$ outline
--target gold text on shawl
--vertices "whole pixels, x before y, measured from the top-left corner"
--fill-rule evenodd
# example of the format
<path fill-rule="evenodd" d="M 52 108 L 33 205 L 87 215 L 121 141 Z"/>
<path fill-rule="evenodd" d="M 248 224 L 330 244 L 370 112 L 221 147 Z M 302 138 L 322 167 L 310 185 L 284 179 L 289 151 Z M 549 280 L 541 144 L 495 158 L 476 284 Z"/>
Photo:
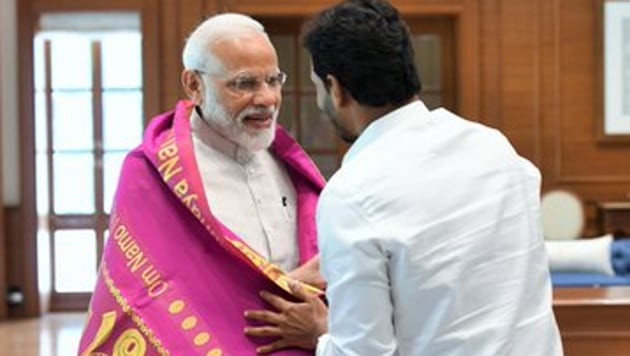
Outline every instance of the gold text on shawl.
<path fill-rule="evenodd" d="M 174 136 L 161 144 L 160 148 L 158 152 L 158 159 L 160 160 L 160 164 L 157 169 L 167 182 L 176 174 L 180 173 L 183 169 L 179 164 L 178 166 L 179 160 L 178 153 L 178 149 L 175 142 L 175 138 Z"/>
<path fill-rule="evenodd" d="M 131 272 L 140 278 L 145 286 L 150 297 L 155 298 L 164 293 L 168 289 L 168 284 L 163 280 L 161 275 L 152 263 L 148 263 L 147 259 L 132 235 L 129 232 L 125 225 L 121 224 L 115 227 L 113 238 L 123 255 L 127 261 L 127 266 Z"/>
<path fill-rule="evenodd" d="M 176 144 L 176 140 L 174 134 L 161 144 L 157 155 L 160 163 L 158 169 L 164 180 L 168 185 L 172 185 L 172 188 L 177 197 L 184 203 L 197 219 L 201 220 L 202 224 L 204 221 L 201 211 L 198 207 L 197 202 L 198 196 L 194 193 L 190 193 L 189 184 L 187 180 L 183 177 L 177 180 L 176 176 L 183 171 L 178 154 L 178 148 Z M 172 184 L 172 180 L 176 181 L 176 183 Z"/>

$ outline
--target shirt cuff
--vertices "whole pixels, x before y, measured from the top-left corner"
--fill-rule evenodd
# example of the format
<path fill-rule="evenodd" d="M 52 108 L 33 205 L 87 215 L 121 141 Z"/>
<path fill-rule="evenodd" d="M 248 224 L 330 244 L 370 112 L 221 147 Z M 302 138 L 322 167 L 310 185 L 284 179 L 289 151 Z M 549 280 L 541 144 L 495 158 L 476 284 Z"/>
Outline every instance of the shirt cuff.
<path fill-rule="evenodd" d="M 318 341 L 316 347 L 316 356 L 322 356 L 329 355 L 330 344 L 330 338 L 328 333 L 325 333 L 318 338 Z"/>

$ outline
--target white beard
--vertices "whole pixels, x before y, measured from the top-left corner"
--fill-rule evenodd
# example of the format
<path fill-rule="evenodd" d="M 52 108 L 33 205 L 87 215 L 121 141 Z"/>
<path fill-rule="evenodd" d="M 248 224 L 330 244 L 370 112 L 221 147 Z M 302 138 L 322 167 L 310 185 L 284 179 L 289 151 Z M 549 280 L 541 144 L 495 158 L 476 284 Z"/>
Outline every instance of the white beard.
<path fill-rule="evenodd" d="M 214 93 L 208 90 L 203 105 L 201 109 L 204 121 L 221 135 L 241 147 L 253 152 L 262 150 L 268 148 L 274 140 L 278 111 L 276 107 L 261 108 L 260 107 L 248 106 L 240 112 L 235 117 L 231 117 L 224 105 L 218 102 Z M 250 115 L 272 115 L 272 123 L 268 128 L 262 129 L 248 129 L 243 122 L 245 118 Z"/>

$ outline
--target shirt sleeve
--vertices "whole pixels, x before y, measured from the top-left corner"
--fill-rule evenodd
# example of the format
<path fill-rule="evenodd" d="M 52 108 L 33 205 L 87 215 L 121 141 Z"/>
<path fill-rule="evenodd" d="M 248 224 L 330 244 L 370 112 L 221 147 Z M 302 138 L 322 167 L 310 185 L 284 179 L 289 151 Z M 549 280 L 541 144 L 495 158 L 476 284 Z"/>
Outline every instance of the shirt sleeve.
<path fill-rule="evenodd" d="M 316 355 L 321 356 L 328 355 L 394 355 L 396 351 L 396 342 L 394 334 L 393 315 L 389 278 L 389 254 L 383 247 L 383 236 L 367 219 L 359 203 L 346 196 L 330 192 L 320 199 L 317 217 L 322 274 L 328 283 L 327 296 L 329 303 L 329 333 L 319 338 Z"/>

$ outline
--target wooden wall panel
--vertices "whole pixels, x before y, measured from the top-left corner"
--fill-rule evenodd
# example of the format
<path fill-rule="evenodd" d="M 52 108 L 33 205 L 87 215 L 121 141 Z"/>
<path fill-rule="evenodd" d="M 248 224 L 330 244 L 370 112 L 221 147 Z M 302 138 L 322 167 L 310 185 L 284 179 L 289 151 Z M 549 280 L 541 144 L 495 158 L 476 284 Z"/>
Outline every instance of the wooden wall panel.
<path fill-rule="evenodd" d="M 599 113 L 597 84 L 599 69 L 597 59 L 599 48 L 596 28 L 601 0 L 540 0 L 527 2 L 507 0 L 480 0 L 480 41 L 481 105 L 482 121 L 503 131 L 512 141 L 521 154 L 534 162 L 542 170 L 544 190 L 559 188 L 569 189 L 580 195 L 587 204 L 594 205 L 597 201 L 630 200 L 630 145 L 621 143 L 613 145 L 598 143 L 596 118 Z M 596 228 L 592 225 L 587 229 L 595 234 Z"/>
<path fill-rule="evenodd" d="M 161 111 L 160 105 L 161 101 L 160 93 L 161 83 L 160 69 L 162 64 L 159 48 L 160 35 L 159 35 L 161 26 L 159 16 L 159 0 L 142 0 L 140 6 L 135 9 L 141 12 L 143 40 L 142 46 L 144 66 L 143 67 L 143 85 L 144 91 L 143 95 L 144 101 L 143 107 L 145 117 L 149 117 L 154 115 Z"/>
<path fill-rule="evenodd" d="M 325 7 L 338 3 L 338 0 L 268 0 L 264 1 L 254 0 L 219 0 L 220 3 L 230 10 L 235 11 L 263 16 L 299 16 L 314 13 Z M 426 0 L 422 1 L 412 0 L 390 0 L 402 13 L 409 14 L 434 14 L 455 13 L 460 11 L 469 0 Z"/>
<path fill-rule="evenodd" d="M 502 100 L 501 105 L 502 118 L 500 127 L 519 151 L 537 164 L 540 158 L 538 141 L 539 127 L 538 123 L 540 110 L 538 101 L 539 97 L 538 86 L 539 71 L 538 52 L 539 47 L 538 38 L 538 18 L 537 13 L 538 1 L 527 2 L 515 0 L 501 1 L 500 22 L 501 26 L 500 55 L 502 59 L 500 76 L 501 80 Z"/>
<path fill-rule="evenodd" d="M 540 6 L 540 32 L 541 36 L 540 45 L 540 91 L 541 119 L 541 136 L 540 147 L 541 155 L 538 167 L 543 171 L 543 190 L 556 186 L 555 177 L 551 172 L 555 172 L 558 165 L 558 157 L 556 153 L 558 144 L 559 123 L 558 119 L 560 110 L 558 104 L 560 95 L 559 78 L 560 71 L 559 64 L 559 57 L 558 18 L 560 14 L 557 1 L 541 1 Z"/>
<path fill-rule="evenodd" d="M 460 112 L 471 119 L 478 120 L 480 111 L 479 98 L 479 41 L 478 0 L 427 0 L 423 1 L 409 0 L 392 0 L 392 2 L 404 16 L 423 15 L 451 15 L 455 17 L 455 22 L 457 35 L 458 69 L 457 73 L 459 86 L 457 94 L 457 105 Z M 339 2 L 338 0 L 271 0 L 262 2 L 257 0 L 215 0 L 222 9 L 239 12 L 262 17 L 301 17 L 308 16 L 326 7 Z"/>
<path fill-rule="evenodd" d="M 34 9 L 26 2 L 21 1 L 17 3 L 18 21 L 18 63 L 19 103 L 19 130 L 20 160 L 20 205 L 6 209 L 7 239 L 7 260 L 8 284 L 21 289 L 24 294 L 24 303 L 9 310 L 11 316 L 28 317 L 40 315 L 37 272 L 36 217 L 35 192 L 35 166 L 34 110 L 32 90 L 33 76 L 33 65 L 32 40 L 35 27 Z"/>
<path fill-rule="evenodd" d="M 596 116 L 600 114 L 596 97 L 603 95 L 596 91 L 598 74 L 601 69 L 596 64 L 600 49 L 596 44 L 601 43 L 601 39 L 596 37 L 600 32 L 594 27 L 600 20 L 595 17 L 600 15 L 597 10 L 601 0 L 558 0 L 562 15 L 559 20 L 558 40 L 561 44 L 559 60 L 560 76 L 559 124 L 556 133 L 558 137 L 558 164 L 555 178 L 560 185 L 569 186 L 591 200 L 630 200 L 630 144 L 607 145 L 599 143 L 597 139 Z M 599 193 L 595 187 L 601 187 L 603 191 Z M 617 187 L 614 192 L 609 191 L 613 186 Z"/>
<path fill-rule="evenodd" d="M 6 252 L 5 227 L 4 218 L 3 175 L 2 155 L 0 153 L 0 296 L 4 295 L 7 287 L 6 274 Z M 0 302 L 0 321 L 6 319 L 7 315 L 7 304 Z M 2 132 L 2 117 L 3 113 L 2 108 L 2 88 L 0 85 L 0 132 Z M 0 48 L 4 48 L 2 44 L 2 36 L 0 36 Z M 0 135 L 0 147 L 2 147 L 2 135 Z M 0 70 L 0 82 L 2 82 L 2 76 Z"/>
<path fill-rule="evenodd" d="M 39 315 L 39 296 L 37 290 L 36 263 L 36 251 L 29 248 L 30 243 L 21 238 L 24 234 L 21 224 L 24 218 L 21 214 L 19 208 L 11 207 L 7 207 L 4 209 L 6 228 L 5 232 L 7 237 L 6 246 L 6 254 L 7 286 L 19 288 L 24 294 L 24 303 L 17 305 L 13 305 L 8 308 L 8 317 L 29 317 Z M 24 261 L 25 255 L 31 260 Z"/>
<path fill-rule="evenodd" d="M 0 210 L 0 295 L 4 296 L 7 289 L 7 264 L 6 243 L 5 233 L 4 210 L 3 206 Z M 6 319 L 8 314 L 7 304 L 3 302 L 0 302 L 0 321 Z M 2 172 L 1 170 L 2 166 L 0 161 L 0 188 L 2 185 Z M 0 189 L 0 202 L 2 202 L 2 192 Z"/>
<path fill-rule="evenodd" d="M 160 14 L 162 26 L 161 25 L 160 45 L 159 51 L 163 62 L 160 72 L 160 76 L 162 80 L 161 91 L 161 95 L 162 111 L 171 110 L 177 101 L 185 97 L 181 84 L 180 75 L 183 67 L 181 54 L 184 46 L 185 41 L 188 35 L 200 21 L 215 11 L 208 11 L 203 0 L 162 0 Z"/>
<path fill-rule="evenodd" d="M 501 109 L 502 101 L 501 78 L 500 72 L 501 64 L 500 39 L 501 41 L 501 0 L 485 0 L 480 2 L 479 10 L 481 19 L 479 32 L 480 42 L 480 75 L 482 79 L 480 86 L 480 116 L 479 121 L 493 127 L 499 127 L 501 124 Z M 494 21 L 488 21 L 486 20 L 493 17 Z"/>
<path fill-rule="evenodd" d="M 160 47 L 162 63 L 160 70 L 160 76 L 162 80 L 160 88 L 161 107 L 161 111 L 170 110 L 181 94 L 179 82 L 180 80 L 181 56 L 177 56 L 180 47 L 181 37 L 179 26 L 180 21 L 178 0 L 162 0 L 160 11 L 161 24 L 160 29 Z"/>

